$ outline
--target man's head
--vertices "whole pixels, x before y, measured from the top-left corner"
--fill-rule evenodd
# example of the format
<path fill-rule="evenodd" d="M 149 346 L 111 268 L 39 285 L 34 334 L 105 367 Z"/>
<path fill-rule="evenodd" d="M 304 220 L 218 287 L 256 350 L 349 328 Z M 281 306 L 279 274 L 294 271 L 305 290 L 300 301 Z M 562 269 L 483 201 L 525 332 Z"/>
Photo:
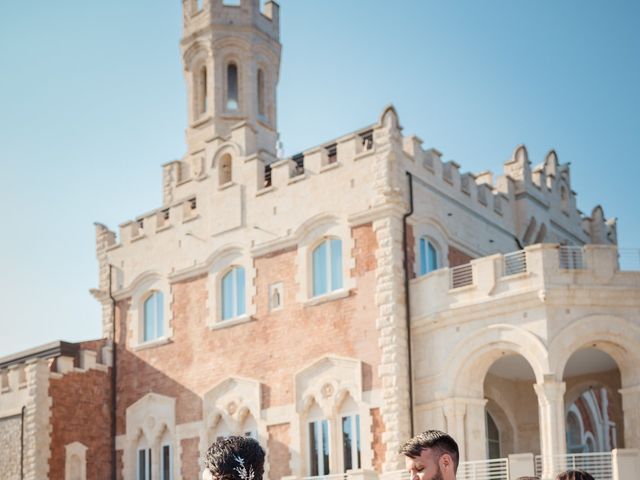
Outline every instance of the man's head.
<path fill-rule="evenodd" d="M 457 444 L 452 437 L 445 433 L 437 430 L 428 430 L 407 441 L 401 448 L 400 453 L 405 456 L 406 467 L 411 475 L 411 480 L 455 480 L 455 473 L 457 469 L 459 458 L 459 452 Z"/>
<path fill-rule="evenodd" d="M 248 437 L 232 436 L 217 440 L 208 449 L 204 458 L 204 465 L 203 480 L 261 480 L 264 472 L 264 465 L 265 453 L 257 441 Z"/>
<path fill-rule="evenodd" d="M 586 472 L 582 470 L 567 470 L 557 475 L 556 480 L 594 480 L 593 476 Z"/>

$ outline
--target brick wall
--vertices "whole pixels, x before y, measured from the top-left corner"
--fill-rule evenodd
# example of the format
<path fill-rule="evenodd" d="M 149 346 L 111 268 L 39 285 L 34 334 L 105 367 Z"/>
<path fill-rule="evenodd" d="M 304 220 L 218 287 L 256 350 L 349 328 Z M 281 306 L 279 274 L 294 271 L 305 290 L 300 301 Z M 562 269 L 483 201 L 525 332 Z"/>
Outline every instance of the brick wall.
<path fill-rule="evenodd" d="M 289 450 L 290 438 L 290 428 L 289 424 L 268 426 L 267 460 L 270 466 L 269 475 L 269 479 L 276 480 L 286 476 L 291 475 L 290 464 L 291 455 Z"/>
<path fill-rule="evenodd" d="M 453 267 L 469 263 L 473 258 L 465 253 L 455 248 L 456 247 L 449 246 L 448 251 L 448 257 L 449 267 Z"/>
<path fill-rule="evenodd" d="M 110 373 L 97 370 L 90 370 L 83 372 L 68 372 L 60 378 L 51 378 L 49 392 L 52 401 L 51 408 L 51 455 L 49 461 L 49 478 L 53 480 L 64 479 L 65 463 L 65 446 L 76 441 L 88 447 L 86 454 L 87 478 L 111 478 L 111 448 Z"/>
<path fill-rule="evenodd" d="M 183 439 L 181 442 L 182 453 L 181 454 L 181 470 L 182 478 L 186 480 L 196 480 L 199 478 L 200 470 L 198 460 L 200 455 L 199 448 L 199 438 L 193 438 L 191 439 Z"/>
<path fill-rule="evenodd" d="M 304 306 L 296 302 L 296 249 L 290 249 L 254 259 L 256 296 L 247 300 L 255 303 L 255 320 L 227 328 L 213 330 L 207 326 L 208 312 L 208 279 L 205 275 L 172 284 L 173 336 L 169 344 L 135 351 L 124 348 L 125 340 L 130 343 L 130 332 L 125 328 L 124 321 L 131 322 L 129 300 L 119 301 L 116 313 L 118 348 L 118 434 L 125 433 L 125 409 L 150 392 L 176 398 L 176 424 L 202 420 L 202 395 L 231 375 L 254 378 L 263 383 L 263 408 L 287 405 L 294 403 L 294 375 L 303 366 L 327 354 L 356 358 L 363 362 L 363 383 L 365 391 L 381 387 L 377 370 L 380 363 L 376 325 L 377 310 L 374 303 L 376 237 L 370 224 L 353 229 L 355 265 L 350 273 L 356 286 L 347 297 L 313 306 Z M 283 309 L 269 312 L 268 286 L 277 282 L 283 283 Z M 288 468 L 288 463 L 275 468 Z"/>

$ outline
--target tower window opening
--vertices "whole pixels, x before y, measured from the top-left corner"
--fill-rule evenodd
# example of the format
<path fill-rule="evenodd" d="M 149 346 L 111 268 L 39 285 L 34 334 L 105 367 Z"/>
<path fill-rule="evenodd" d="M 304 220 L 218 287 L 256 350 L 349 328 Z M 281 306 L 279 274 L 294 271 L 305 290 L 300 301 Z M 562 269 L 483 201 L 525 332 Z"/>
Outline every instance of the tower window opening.
<path fill-rule="evenodd" d="M 327 157 L 327 164 L 333 164 L 337 162 L 337 144 L 333 144 L 326 147 Z"/>
<path fill-rule="evenodd" d="M 265 166 L 264 179 L 264 187 L 270 187 L 272 184 L 272 168 L 270 164 Z"/>
<path fill-rule="evenodd" d="M 373 130 L 369 130 L 360 134 L 361 143 L 363 151 L 371 150 L 373 147 Z"/>
<path fill-rule="evenodd" d="M 189 204 L 190 210 L 195 211 L 197 208 L 197 204 L 195 196 L 194 198 L 189 199 Z"/>
<path fill-rule="evenodd" d="M 304 154 L 300 153 L 293 156 L 292 159 L 293 160 L 295 164 L 294 169 L 293 176 L 296 176 L 304 174 Z"/>
<path fill-rule="evenodd" d="M 239 108 L 238 85 L 238 69 L 236 63 L 230 63 L 227 67 L 227 101 L 226 105 L 228 110 L 236 110 Z"/>
<path fill-rule="evenodd" d="M 226 184 L 232 181 L 232 160 L 231 155 L 226 154 L 221 157 L 219 165 L 219 185 L 221 186 Z"/>
<path fill-rule="evenodd" d="M 199 103 L 198 114 L 201 115 L 207 113 L 207 105 L 208 101 L 207 96 L 207 70 L 205 66 L 200 69 L 198 83 L 199 99 Z"/>
<path fill-rule="evenodd" d="M 258 112 L 259 116 L 264 117 L 266 116 L 265 110 L 264 87 L 264 74 L 262 69 L 258 69 L 257 76 L 257 90 L 258 108 Z"/>

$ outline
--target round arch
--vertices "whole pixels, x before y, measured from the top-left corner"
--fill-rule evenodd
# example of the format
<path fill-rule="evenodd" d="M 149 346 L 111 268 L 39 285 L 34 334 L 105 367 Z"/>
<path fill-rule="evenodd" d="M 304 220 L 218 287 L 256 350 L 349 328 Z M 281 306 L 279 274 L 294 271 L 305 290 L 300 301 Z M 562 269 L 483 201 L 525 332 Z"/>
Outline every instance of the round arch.
<path fill-rule="evenodd" d="M 549 371 L 547 360 L 547 351 L 543 343 L 533 334 L 520 327 L 506 324 L 496 324 L 480 330 L 471 335 L 456 346 L 451 355 L 446 374 L 446 378 L 450 380 L 448 396 L 457 397 L 483 397 L 483 386 L 485 377 L 491 366 L 496 360 L 508 353 L 521 355 L 533 369 L 537 383 L 542 383 L 545 373 Z"/>

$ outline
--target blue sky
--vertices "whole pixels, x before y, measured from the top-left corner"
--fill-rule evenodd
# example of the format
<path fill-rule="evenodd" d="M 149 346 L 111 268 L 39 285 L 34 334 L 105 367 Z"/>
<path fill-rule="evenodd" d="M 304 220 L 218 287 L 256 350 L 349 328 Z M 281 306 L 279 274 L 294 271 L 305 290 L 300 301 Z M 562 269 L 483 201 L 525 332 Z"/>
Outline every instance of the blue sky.
<path fill-rule="evenodd" d="M 279 128 L 287 155 L 375 122 L 386 104 L 396 105 L 405 134 L 414 134 L 462 165 L 462 171 L 500 170 L 517 144 L 526 143 L 533 164 L 541 162 L 549 149 L 556 148 L 561 162 L 572 163 L 572 186 L 578 193 L 578 206 L 588 214 L 596 204 L 602 204 L 607 215 L 619 217 L 619 244 L 625 247 L 640 247 L 640 219 L 637 200 L 640 94 L 640 1 L 541 0 L 536 2 L 510 0 L 438 2 L 427 0 L 281 0 L 282 64 L 279 88 Z M 181 30 L 181 2 L 174 0 L 113 0 L 109 2 L 31 0 L 27 2 L 3 2 L 0 6 L 0 197 L 3 207 L 0 247 L 1 356 L 56 339 L 77 340 L 100 337 L 100 314 L 97 302 L 87 292 L 97 284 L 93 222 L 100 221 L 112 227 L 161 204 L 161 164 L 183 156 L 186 119 L 185 93 L 178 46 Z"/>

